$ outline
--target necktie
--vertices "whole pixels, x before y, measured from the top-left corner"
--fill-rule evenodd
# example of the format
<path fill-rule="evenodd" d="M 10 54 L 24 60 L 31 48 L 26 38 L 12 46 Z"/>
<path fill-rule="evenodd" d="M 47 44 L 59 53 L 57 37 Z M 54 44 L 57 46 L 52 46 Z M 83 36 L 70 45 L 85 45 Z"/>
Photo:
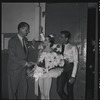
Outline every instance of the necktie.
<path fill-rule="evenodd" d="M 65 45 L 63 44 L 62 44 L 62 55 L 64 52 Z"/>
<path fill-rule="evenodd" d="M 25 38 L 21 39 L 23 40 L 23 46 L 25 54 L 26 54 L 26 50 L 25 43 Z"/>

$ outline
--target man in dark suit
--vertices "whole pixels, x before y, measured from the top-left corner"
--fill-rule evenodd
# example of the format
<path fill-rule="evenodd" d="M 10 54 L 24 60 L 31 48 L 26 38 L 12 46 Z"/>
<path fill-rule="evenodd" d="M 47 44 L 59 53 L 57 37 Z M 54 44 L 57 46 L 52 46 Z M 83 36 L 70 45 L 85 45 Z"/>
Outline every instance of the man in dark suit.
<path fill-rule="evenodd" d="M 27 60 L 28 52 L 28 48 L 29 46 L 28 41 L 26 37 L 28 35 L 30 27 L 26 22 L 21 22 L 20 24 L 19 22 L 18 29 L 18 34 L 17 34 L 9 40 L 8 45 L 9 57 L 7 70 L 8 72 L 8 85 L 9 95 L 9 99 L 26 99 L 27 91 L 27 86 L 26 71 L 26 67 L 29 67 L 33 65 L 33 63 L 32 62 L 28 62 Z"/>
<path fill-rule="evenodd" d="M 64 69 L 62 73 L 57 79 L 57 91 L 61 99 L 62 100 L 64 99 L 69 100 L 73 100 L 73 86 L 75 81 L 77 69 L 78 63 L 78 51 L 76 46 L 70 43 L 69 42 L 70 36 L 71 38 L 71 33 L 69 31 L 63 30 L 65 31 L 61 31 L 62 43 L 62 53 L 64 57 L 65 61 Z M 67 95 L 66 92 L 64 90 L 64 88 L 67 83 Z"/>

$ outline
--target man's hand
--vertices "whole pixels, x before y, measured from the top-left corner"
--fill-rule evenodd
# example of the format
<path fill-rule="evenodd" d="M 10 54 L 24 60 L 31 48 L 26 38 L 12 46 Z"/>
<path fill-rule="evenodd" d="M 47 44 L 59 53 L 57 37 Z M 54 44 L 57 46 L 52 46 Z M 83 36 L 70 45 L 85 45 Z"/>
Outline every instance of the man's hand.
<path fill-rule="evenodd" d="M 75 78 L 73 77 L 72 76 L 69 80 L 69 83 L 73 84 L 75 82 Z"/>

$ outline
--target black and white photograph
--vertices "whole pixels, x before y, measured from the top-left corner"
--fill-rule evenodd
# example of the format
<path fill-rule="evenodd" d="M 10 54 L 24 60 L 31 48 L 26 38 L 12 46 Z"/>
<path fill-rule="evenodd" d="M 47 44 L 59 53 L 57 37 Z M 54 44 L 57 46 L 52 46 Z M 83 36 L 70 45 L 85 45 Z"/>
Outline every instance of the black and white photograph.
<path fill-rule="evenodd" d="M 58 2 L 44 2 L 40 1 L 34 2 L 1 2 L 1 98 L 6 99 L 21 100 L 19 99 L 27 100 L 31 99 L 32 100 L 99 100 L 98 96 L 100 91 L 100 79 L 99 77 L 100 73 L 100 65 L 97 63 L 100 63 L 100 57 L 97 55 L 100 55 L 100 41 L 99 32 L 100 34 L 99 27 L 99 22 L 100 2 L 95 0 L 91 0 L 86 2 L 73 1 L 71 2 L 62 2 L 64 1 Z"/>

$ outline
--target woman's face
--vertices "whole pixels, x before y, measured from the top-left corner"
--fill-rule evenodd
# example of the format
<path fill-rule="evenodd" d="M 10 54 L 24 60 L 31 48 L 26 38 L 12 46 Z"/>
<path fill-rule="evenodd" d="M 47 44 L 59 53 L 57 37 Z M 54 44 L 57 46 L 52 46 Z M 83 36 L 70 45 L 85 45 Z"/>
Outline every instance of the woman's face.
<path fill-rule="evenodd" d="M 49 39 L 50 38 L 46 37 L 44 42 L 44 46 L 46 46 L 50 44 Z"/>

